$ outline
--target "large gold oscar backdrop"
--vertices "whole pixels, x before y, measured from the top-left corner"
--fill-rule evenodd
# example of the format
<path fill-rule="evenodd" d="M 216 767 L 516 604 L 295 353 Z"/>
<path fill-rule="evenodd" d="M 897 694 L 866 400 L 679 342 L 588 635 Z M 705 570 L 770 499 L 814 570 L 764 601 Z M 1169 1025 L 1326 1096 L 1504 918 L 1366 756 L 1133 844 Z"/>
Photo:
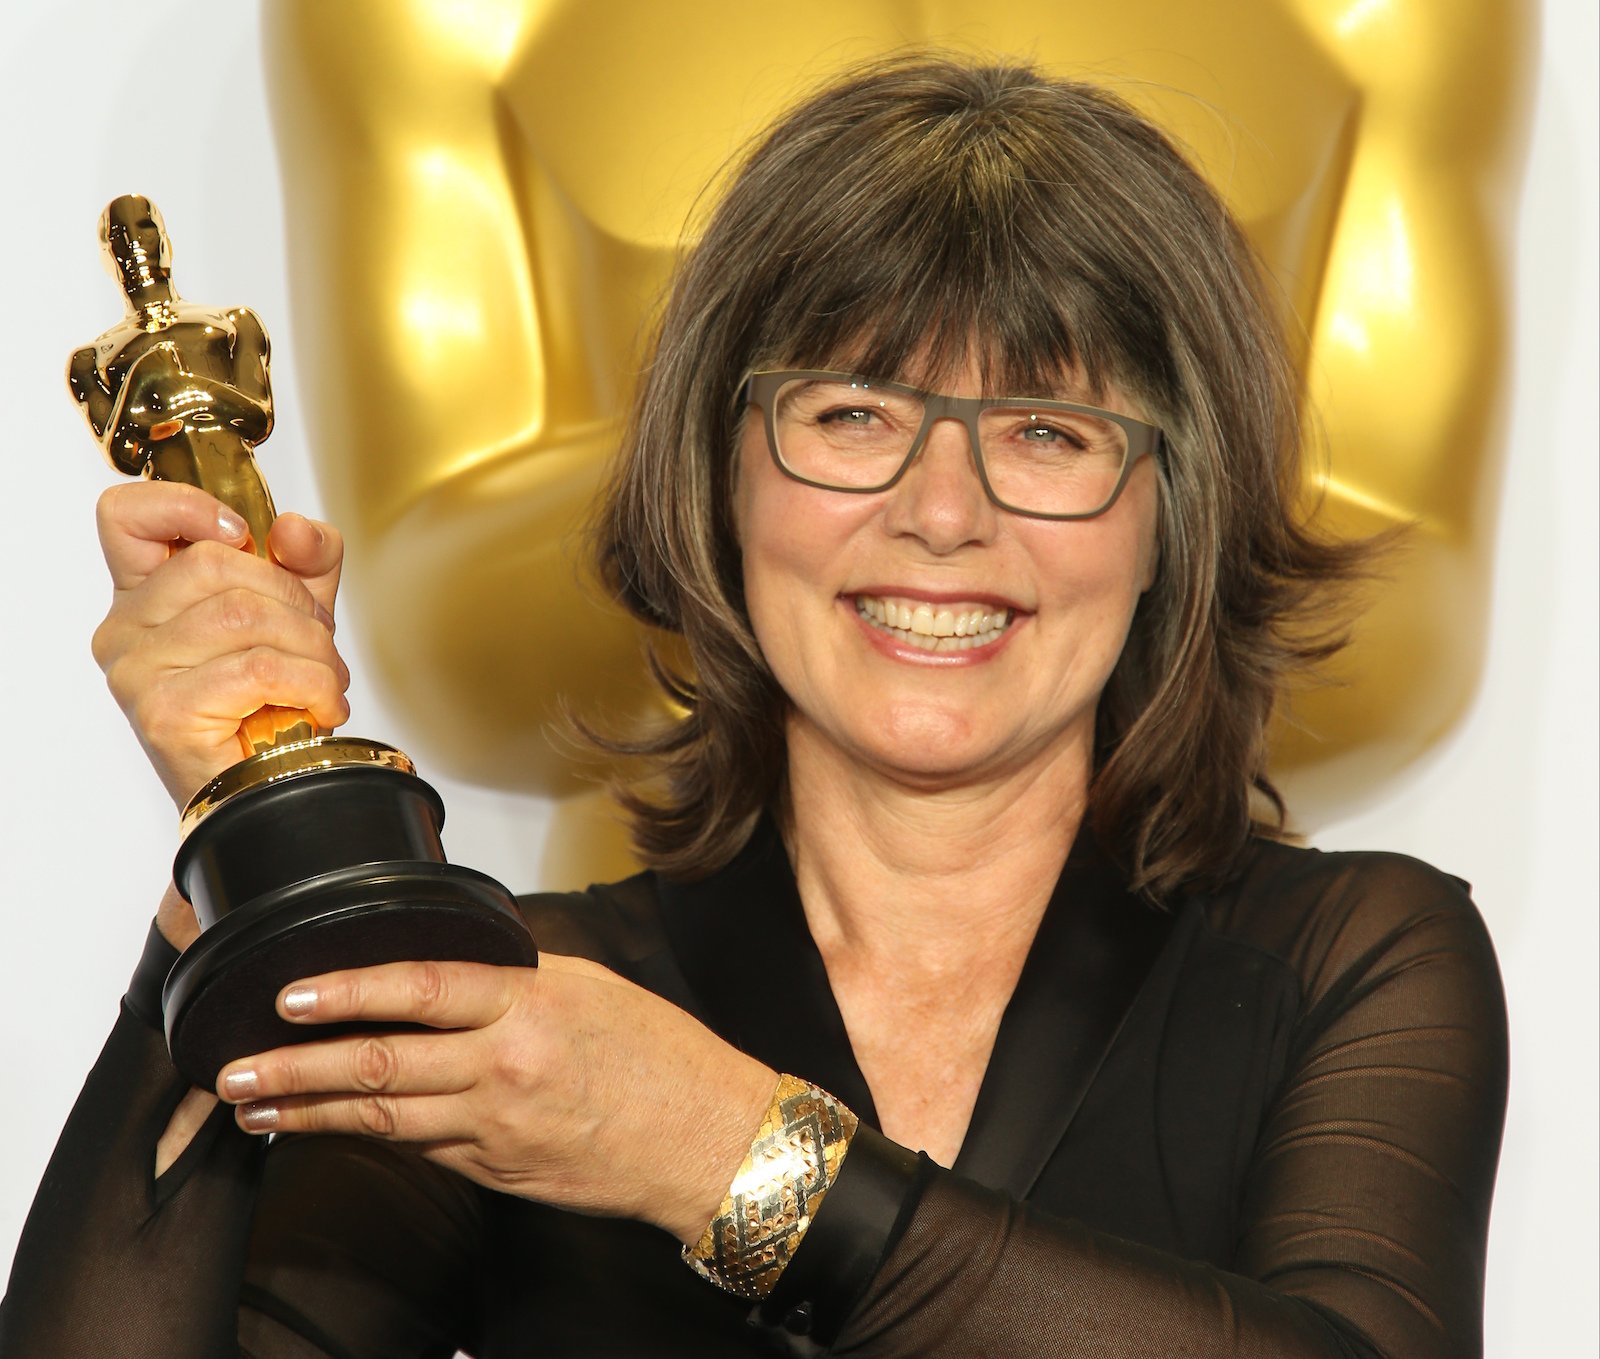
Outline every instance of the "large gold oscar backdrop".
<path fill-rule="evenodd" d="M 562 797 L 545 880 L 568 885 L 617 872 L 626 860 L 570 754 L 547 731 L 561 694 L 586 713 L 617 716 L 652 704 L 635 629 L 582 581 L 574 535 L 616 439 L 644 334 L 673 260 L 732 154 L 795 98 L 850 63 L 915 44 L 1026 58 L 1053 72 L 1103 82 L 1173 130 L 1222 189 L 1284 287 L 1326 449 L 1305 488 L 1341 534 L 1412 524 L 1330 686 L 1299 695 L 1275 742 L 1275 768 L 1302 828 L 1351 809 L 1440 738 L 1466 708 L 1482 664 L 1494 498 L 1499 484 L 1507 247 L 1533 42 L 1532 10 L 1511 0 L 1128 0 L 1117 6 L 1069 0 L 820 0 L 784 9 L 724 0 L 281 0 L 263 11 L 288 218 L 293 330 L 308 424 L 329 514 L 348 532 L 351 593 L 369 646 L 364 661 L 406 722 L 406 741 L 428 765 L 475 782 Z"/>

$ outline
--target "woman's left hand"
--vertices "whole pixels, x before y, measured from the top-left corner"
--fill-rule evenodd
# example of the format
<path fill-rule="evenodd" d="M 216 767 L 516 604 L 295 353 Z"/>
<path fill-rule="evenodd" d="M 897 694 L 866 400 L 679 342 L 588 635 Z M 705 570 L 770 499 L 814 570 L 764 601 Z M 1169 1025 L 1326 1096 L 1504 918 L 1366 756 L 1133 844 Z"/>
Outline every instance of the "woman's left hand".
<path fill-rule="evenodd" d="M 453 962 L 408 962 L 334 973 L 295 983 L 278 996 L 279 1013 L 298 1024 L 405 1021 L 427 1026 L 425 1031 L 346 1035 L 283 1048 L 232 1063 L 219 1074 L 217 1089 L 247 1132 L 346 1132 L 417 1145 L 425 1156 L 489 1188 L 588 1213 L 648 1220 L 693 1244 L 719 1206 L 771 1097 L 778 1074 L 725 1043 L 681 1009 L 587 960 L 542 953 L 537 970 Z"/>

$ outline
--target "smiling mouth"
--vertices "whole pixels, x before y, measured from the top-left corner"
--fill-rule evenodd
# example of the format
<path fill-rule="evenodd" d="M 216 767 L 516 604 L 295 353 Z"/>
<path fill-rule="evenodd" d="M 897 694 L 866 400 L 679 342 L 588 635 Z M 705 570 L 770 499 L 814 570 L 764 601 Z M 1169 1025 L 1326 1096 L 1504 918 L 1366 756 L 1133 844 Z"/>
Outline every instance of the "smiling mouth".
<path fill-rule="evenodd" d="M 970 604 L 933 606 L 920 601 L 859 595 L 854 598 L 858 615 L 874 628 L 909 646 L 933 652 L 954 652 L 983 647 L 998 640 L 1013 620 L 1015 614 L 1010 609 Z"/>

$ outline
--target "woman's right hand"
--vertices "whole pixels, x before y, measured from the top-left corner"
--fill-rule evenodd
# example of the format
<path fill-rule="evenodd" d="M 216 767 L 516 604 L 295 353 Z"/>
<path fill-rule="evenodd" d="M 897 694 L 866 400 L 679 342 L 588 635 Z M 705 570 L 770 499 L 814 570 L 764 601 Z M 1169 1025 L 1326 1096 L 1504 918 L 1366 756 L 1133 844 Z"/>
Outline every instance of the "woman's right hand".
<path fill-rule="evenodd" d="M 332 616 L 342 559 L 342 540 L 336 529 L 290 513 L 277 518 L 269 536 L 273 562 L 241 549 L 248 533 L 242 519 L 201 489 L 172 482 L 127 482 L 108 488 L 97 504 L 98 531 L 114 588 L 113 604 L 92 639 L 95 659 L 163 783 L 180 809 L 208 780 L 242 758 L 238 729 L 242 719 L 267 703 L 308 710 L 317 725 L 331 730 L 346 721 L 349 674 L 334 645 Z M 174 553 L 177 541 L 191 545 Z"/>

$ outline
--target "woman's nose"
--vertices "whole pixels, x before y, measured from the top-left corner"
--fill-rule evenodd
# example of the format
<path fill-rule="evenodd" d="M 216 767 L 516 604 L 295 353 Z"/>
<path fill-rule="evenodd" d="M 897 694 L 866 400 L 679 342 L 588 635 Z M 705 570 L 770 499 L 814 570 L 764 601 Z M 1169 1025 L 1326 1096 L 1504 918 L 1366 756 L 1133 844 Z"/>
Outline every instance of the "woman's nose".
<path fill-rule="evenodd" d="M 958 420 L 945 418 L 935 422 L 924 444 L 898 483 L 892 488 L 885 512 L 885 526 L 893 533 L 917 537 L 939 556 L 969 544 L 988 542 L 993 537 L 998 521 L 998 512 L 984 490 L 966 426 Z"/>

